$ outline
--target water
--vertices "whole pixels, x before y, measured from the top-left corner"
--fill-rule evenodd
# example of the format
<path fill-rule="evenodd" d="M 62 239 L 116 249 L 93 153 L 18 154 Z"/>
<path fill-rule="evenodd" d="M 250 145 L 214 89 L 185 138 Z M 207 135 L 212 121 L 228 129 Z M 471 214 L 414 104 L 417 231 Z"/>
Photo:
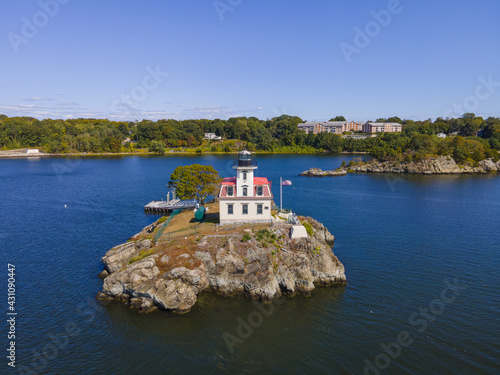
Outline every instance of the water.
<path fill-rule="evenodd" d="M 381 374 L 491 374 L 500 372 L 500 299 L 499 295 L 500 201 L 500 176 L 433 176 L 355 175 L 333 178 L 311 178 L 296 176 L 300 172 L 313 166 L 325 169 L 336 167 L 347 157 L 291 155 L 259 156 L 259 174 L 273 180 L 273 191 L 278 202 L 280 176 L 294 183 L 284 188 L 284 205 L 303 215 L 309 215 L 324 223 L 337 238 L 334 251 L 345 266 L 349 284 L 344 288 L 317 289 L 311 298 L 288 298 L 265 308 L 275 310 L 241 340 L 238 336 L 239 323 L 260 315 L 258 307 L 244 299 L 231 300 L 204 296 L 189 314 L 178 315 L 162 312 L 142 315 L 117 303 L 94 309 L 94 297 L 103 282 L 95 275 L 102 270 L 100 259 L 109 248 L 125 240 L 159 217 L 144 214 L 142 207 L 148 202 L 165 196 L 165 185 L 175 166 L 196 163 L 211 164 L 225 177 L 230 176 L 233 156 L 155 157 L 10 160 L 0 160 L 0 189 L 2 206 L 0 212 L 0 257 L 5 273 L 0 277 L 3 311 L 6 307 L 6 263 L 14 263 L 17 269 L 17 364 L 39 369 L 48 374 L 320 373 L 329 374 L 362 374 L 369 360 Z M 406 330 L 412 343 L 399 351 L 393 346 L 392 358 L 384 354 L 380 344 L 394 342 Z M 452 302 L 444 303 L 440 300 L 446 281 L 458 283 L 460 289 Z M 435 313 L 423 319 L 412 315 L 431 307 Z M 230 350 L 224 339 L 224 332 L 238 339 Z M 2 350 L 7 347 L 6 328 L 3 324 L 1 335 Z M 0 373 L 9 373 L 6 361 L 3 355 Z M 50 340 L 59 340 L 59 349 L 55 352 Z M 38 356 L 45 351 L 48 359 Z"/>

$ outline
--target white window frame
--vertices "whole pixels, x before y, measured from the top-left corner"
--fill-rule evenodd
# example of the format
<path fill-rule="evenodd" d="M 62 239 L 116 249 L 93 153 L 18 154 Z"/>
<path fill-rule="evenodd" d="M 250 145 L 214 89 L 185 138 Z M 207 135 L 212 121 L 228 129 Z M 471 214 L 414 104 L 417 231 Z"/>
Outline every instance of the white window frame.
<path fill-rule="evenodd" d="M 242 204 L 242 215 L 248 215 L 248 204 Z M 245 211 L 246 208 L 246 213 Z"/>
<path fill-rule="evenodd" d="M 233 215 L 234 213 L 234 204 L 228 204 L 227 207 L 227 214 L 229 215 Z"/>
<path fill-rule="evenodd" d="M 262 215 L 263 213 L 263 204 L 257 204 L 257 213 L 258 215 Z M 259 209 L 260 207 L 260 211 L 259 213 Z"/>

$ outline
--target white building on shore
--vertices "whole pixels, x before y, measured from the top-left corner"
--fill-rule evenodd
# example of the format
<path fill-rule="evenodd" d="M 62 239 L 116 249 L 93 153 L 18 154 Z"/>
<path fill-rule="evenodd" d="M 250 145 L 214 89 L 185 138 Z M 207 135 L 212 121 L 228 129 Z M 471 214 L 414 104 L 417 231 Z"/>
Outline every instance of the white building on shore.
<path fill-rule="evenodd" d="M 257 168 L 256 162 L 252 160 L 250 152 L 245 150 L 239 153 L 237 164 L 232 167 L 236 170 L 236 177 L 224 178 L 218 197 L 219 201 L 220 219 L 221 224 L 240 222 L 265 221 L 269 222 L 272 218 L 271 212 L 273 197 L 271 189 L 271 184 L 266 177 L 254 177 L 254 173 Z"/>

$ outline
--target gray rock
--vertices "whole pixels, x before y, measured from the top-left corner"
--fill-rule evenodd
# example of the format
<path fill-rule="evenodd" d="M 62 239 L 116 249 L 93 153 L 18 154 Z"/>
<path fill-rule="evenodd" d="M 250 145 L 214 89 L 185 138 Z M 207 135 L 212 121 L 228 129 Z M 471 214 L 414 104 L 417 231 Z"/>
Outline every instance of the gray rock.
<path fill-rule="evenodd" d="M 171 258 L 167 255 L 163 255 L 160 260 L 161 264 L 165 265 L 169 263 L 170 259 Z"/>
<path fill-rule="evenodd" d="M 483 170 L 487 172 L 498 172 L 499 170 L 498 165 L 493 162 L 491 158 L 489 159 L 483 160 L 479 162 L 480 168 L 481 166 Z"/>
<path fill-rule="evenodd" d="M 234 245 L 231 239 L 232 238 L 228 238 L 227 243 L 227 247 L 228 251 L 232 252 L 233 250 L 234 252 Z"/>
<path fill-rule="evenodd" d="M 102 259 L 105 269 L 110 273 L 116 272 L 127 264 L 131 258 L 139 254 L 143 250 L 151 248 L 151 240 L 148 239 L 135 242 L 128 242 L 124 244 L 115 247 L 108 251 Z"/>
<path fill-rule="evenodd" d="M 103 271 L 98 274 L 98 275 L 101 279 L 105 279 L 108 275 L 109 277 L 109 272 L 107 270 L 103 270 Z"/>
<path fill-rule="evenodd" d="M 157 292 L 154 294 L 152 299 L 160 308 L 178 313 L 184 313 L 189 312 L 192 307 L 195 303 L 197 299 L 197 293 L 194 287 L 188 285 L 181 280 L 167 280 L 161 279 L 157 281 L 155 288 L 156 287 Z"/>
<path fill-rule="evenodd" d="M 313 177 L 323 177 L 327 176 L 330 177 L 339 176 L 343 176 L 347 175 L 347 171 L 343 169 L 331 170 L 324 171 L 318 168 L 310 168 L 310 169 L 299 174 L 302 176 Z"/>

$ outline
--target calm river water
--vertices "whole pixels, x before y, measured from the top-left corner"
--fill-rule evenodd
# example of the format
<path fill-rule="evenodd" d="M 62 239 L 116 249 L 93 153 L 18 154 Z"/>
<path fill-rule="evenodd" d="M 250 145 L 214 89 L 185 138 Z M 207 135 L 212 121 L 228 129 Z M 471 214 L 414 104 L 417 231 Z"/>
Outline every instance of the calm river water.
<path fill-rule="evenodd" d="M 16 265 L 17 324 L 16 329 L 16 365 L 49 374 L 209 374 L 213 373 L 352 374 L 491 374 L 500 372 L 500 176 L 440 176 L 352 175 L 334 178 L 309 178 L 296 175 L 309 167 L 332 169 L 350 156 L 271 155 L 258 157 L 258 173 L 273 180 L 273 191 L 278 202 L 280 176 L 294 183 L 284 188 L 283 204 L 301 215 L 309 215 L 324 223 L 337 238 L 333 251 L 344 264 L 349 284 L 344 288 L 316 290 L 311 298 L 288 298 L 273 305 L 274 311 L 230 350 L 224 340 L 224 333 L 238 336 L 238 326 L 259 308 L 249 301 L 205 297 L 185 316 L 163 312 L 141 315 L 117 303 L 95 308 L 94 297 L 103 283 L 96 275 L 102 270 L 100 259 L 108 249 L 122 242 L 159 217 L 144 214 L 143 206 L 150 201 L 164 197 L 169 176 L 176 166 L 197 163 L 213 165 L 224 177 L 232 175 L 233 156 L 153 157 L 130 157 L 63 159 L 0 160 L 0 257 L 4 271 L 0 277 L 2 312 L 7 310 L 7 263 Z M 2 361 L 0 373 L 11 374 L 5 355 L 8 344 L 6 323 L 1 328 Z M 58 348 L 50 344 L 58 340 Z"/>

